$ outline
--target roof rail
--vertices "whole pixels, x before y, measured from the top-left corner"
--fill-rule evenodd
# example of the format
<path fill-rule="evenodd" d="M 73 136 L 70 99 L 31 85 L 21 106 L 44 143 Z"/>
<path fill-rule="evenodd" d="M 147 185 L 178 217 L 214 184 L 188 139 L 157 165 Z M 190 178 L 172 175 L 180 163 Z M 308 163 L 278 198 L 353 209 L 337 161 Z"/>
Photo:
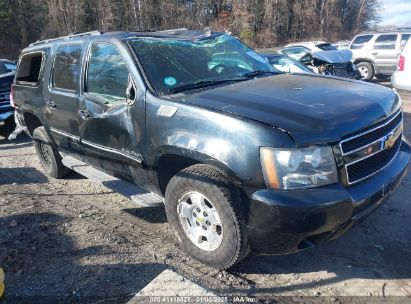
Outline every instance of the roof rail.
<path fill-rule="evenodd" d="M 386 29 L 376 30 L 370 30 L 361 32 L 361 34 L 374 33 L 380 33 L 397 32 L 411 32 L 411 27 L 401 27 L 399 28 Z"/>
<path fill-rule="evenodd" d="M 30 44 L 29 45 L 30 47 L 33 46 L 41 44 L 59 40 L 66 40 L 70 39 L 74 37 L 78 37 L 90 35 L 99 35 L 103 33 L 103 32 L 98 31 L 94 30 L 96 31 L 82 32 L 75 32 L 68 35 L 50 39 L 40 40 L 37 41 Z"/>

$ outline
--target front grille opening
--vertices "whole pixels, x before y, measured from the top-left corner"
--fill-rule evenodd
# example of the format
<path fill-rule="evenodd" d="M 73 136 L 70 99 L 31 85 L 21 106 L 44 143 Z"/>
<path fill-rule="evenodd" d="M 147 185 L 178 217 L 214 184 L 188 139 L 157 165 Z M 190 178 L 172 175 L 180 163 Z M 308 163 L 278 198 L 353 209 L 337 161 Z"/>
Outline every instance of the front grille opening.
<path fill-rule="evenodd" d="M 382 169 L 389 164 L 389 163 L 394 157 L 398 151 L 400 147 L 402 139 L 401 135 L 397 140 L 392 148 L 382 151 L 374 155 L 364 159 L 356 163 L 347 166 L 347 172 L 348 182 L 351 183 L 361 180 L 369 176 Z"/>
<path fill-rule="evenodd" d="M 402 113 L 400 112 L 394 119 L 387 124 L 381 127 L 347 141 L 343 141 L 341 144 L 342 152 L 347 153 L 367 145 L 383 137 L 388 134 L 393 130 L 401 123 L 402 119 Z"/>

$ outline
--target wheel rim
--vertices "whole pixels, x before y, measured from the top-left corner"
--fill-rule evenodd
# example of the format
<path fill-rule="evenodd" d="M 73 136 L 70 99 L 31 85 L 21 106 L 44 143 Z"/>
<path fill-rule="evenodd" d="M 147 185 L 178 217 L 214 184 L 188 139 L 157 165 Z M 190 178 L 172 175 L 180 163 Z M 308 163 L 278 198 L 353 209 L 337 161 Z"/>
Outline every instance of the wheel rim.
<path fill-rule="evenodd" d="M 51 153 L 51 149 L 49 145 L 42 143 L 44 142 L 39 142 L 39 148 L 40 155 L 45 164 L 49 166 L 51 164 L 52 160 L 50 153 Z"/>
<path fill-rule="evenodd" d="M 181 195 L 180 199 L 178 200 L 177 211 L 181 225 L 185 233 L 192 243 L 196 245 L 199 248 L 206 251 L 214 251 L 221 245 L 223 238 L 223 228 L 221 219 L 213 203 L 202 194 L 196 191 L 188 191 Z"/>
<path fill-rule="evenodd" d="M 361 77 L 363 79 L 367 78 L 369 74 L 369 72 L 367 68 L 363 66 L 361 66 L 357 69 L 360 71 Z"/>

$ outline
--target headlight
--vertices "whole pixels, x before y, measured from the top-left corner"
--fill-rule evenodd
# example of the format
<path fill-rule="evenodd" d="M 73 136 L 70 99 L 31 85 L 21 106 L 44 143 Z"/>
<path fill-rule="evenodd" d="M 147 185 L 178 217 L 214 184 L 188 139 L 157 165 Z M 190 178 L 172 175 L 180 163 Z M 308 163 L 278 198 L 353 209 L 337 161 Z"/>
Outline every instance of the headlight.
<path fill-rule="evenodd" d="M 268 187 L 276 189 L 285 189 L 308 188 L 330 184 L 338 182 L 338 177 L 335 159 L 332 150 L 330 146 L 319 146 L 310 148 L 294 149 L 270 148 L 264 147 L 260 148 L 260 152 L 261 162 L 265 180 Z"/>

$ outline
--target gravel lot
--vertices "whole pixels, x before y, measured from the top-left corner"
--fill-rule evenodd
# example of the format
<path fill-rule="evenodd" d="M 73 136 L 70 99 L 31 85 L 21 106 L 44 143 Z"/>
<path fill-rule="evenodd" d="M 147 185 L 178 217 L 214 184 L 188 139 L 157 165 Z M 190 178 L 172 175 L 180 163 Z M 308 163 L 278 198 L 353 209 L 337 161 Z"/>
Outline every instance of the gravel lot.
<path fill-rule="evenodd" d="M 44 175 L 29 138 L 22 136 L 13 141 L 0 140 L 0 265 L 6 272 L 6 302 L 31 302 L 41 296 L 41 302 L 74 301 L 92 303 L 105 299 L 101 302 L 125 303 L 163 270 L 171 269 L 218 293 L 248 295 L 260 298 L 287 296 L 313 296 L 322 301 L 351 302 L 353 296 L 379 297 L 402 296 L 401 301 L 411 297 L 411 201 L 411 177 L 409 173 L 395 194 L 367 220 L 337 240 L 308 251 L 285 256 L 251 256 L 232 270 L 220 272 L 190 259 L 179 247 L 166 223 L 163 207 L 139 207 L 129 200 L 94 182 L 73 174 L 61 180 L 54 180 Z M 405 134 L 411 139 L 411 94 L 402 94 L 405 107 Z"/>

